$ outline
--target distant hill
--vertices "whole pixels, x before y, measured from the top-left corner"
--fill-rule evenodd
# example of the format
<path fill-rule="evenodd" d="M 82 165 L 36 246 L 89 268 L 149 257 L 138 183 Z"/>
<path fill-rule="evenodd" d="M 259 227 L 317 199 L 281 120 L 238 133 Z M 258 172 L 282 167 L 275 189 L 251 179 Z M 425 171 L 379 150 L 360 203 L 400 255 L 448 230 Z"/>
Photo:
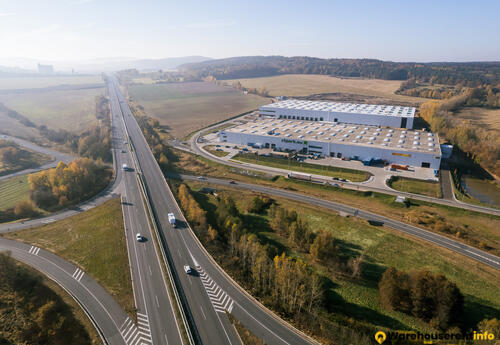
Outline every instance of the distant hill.
<path fill-rule="evenodd" d="M 357 77 L 374 78 L 390 80 L 406 80 L 410 78 L 426 82 L 431 81 L 444 84 L 455 84 L 462 83 L 468 86 L 476 86 L 482 84 L 488 84 L 495 85 L 500 83 L 500 62 L 444 62 L 434 63 L 400 62 L 383 61 L 374 59 L 323 59 L 303 56 L 295 57 L 273 56 L 243 56 L 185 64 L 179 67 L 180 71 L 191 79 L 200 79 L 211 75 L 220 80 L 229 79 L 258 77 L 285 74 L 318 74 L 342 77 Z"/>
<path fill-rule="evenodd" d="M 108 72 L 134 68 L 141 71 L 172 70 L 183 64 L 196 63 L 212 59 L 208 57 L 198 56 L 187 56 L 185 57 L 178 57 L 155 59 L 140 59 L 124 57 L 120 57 L 97 59 L 77 61 L 51 61 L 19 58 L 15 59 L 0 59 L 0 75 L 3 73 L 12 73 L 35 72 L 38 63 L 49 64 L 54 66 L 56 73 L 63 72 L 90 73 Z M 9 66 L 19 66 L 22 68 L 14 67 L 6 67 Z M 30 68 L 31 71 L 25 70 Z"/>

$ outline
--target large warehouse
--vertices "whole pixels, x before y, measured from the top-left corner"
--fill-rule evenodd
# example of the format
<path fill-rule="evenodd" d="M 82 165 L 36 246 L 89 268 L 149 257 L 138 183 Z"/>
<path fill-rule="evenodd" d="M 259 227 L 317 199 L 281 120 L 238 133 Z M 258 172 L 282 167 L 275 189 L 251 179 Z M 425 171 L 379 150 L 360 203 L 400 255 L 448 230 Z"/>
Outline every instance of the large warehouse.
<path fill-rule="evenodd" d="M 334 122 L 370 125 L 412 129 L 415 113 L 415 108 L 398 106 L 342 103 L 332 102 L 301 100 L 290 99 L 259 107 L 259 112 L 261 115 L 272 116 L 279 119 Z"/>
<path fill-rule="evenodd" d="M 383 128 L 378 126 L 360 125 L 332 122 L 326 122 L 325 118 L 311 121 L 293 119 L 283 119 L 284 114 L 276 113 L 275 118 L 263 118 L 220 131 L 219 137 L 222 142 L 283 150 L 293 150 L 304 153 L 315 153 L 332 157 L 346 157 L 363 160 L 381 159 L 391 163 L 435 169 L 439 169 L 441 154 L 438 135 L 432 133 L 398 128 Z"/>

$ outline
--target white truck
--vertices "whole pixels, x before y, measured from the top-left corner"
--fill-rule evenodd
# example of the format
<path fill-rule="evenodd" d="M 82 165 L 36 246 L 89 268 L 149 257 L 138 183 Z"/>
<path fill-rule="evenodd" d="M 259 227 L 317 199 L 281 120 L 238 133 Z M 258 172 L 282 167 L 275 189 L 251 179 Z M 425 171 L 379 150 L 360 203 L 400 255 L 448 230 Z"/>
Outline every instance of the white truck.
<path fill-rule="evenodd" d="M 176 219 L 173 213 L 168 213 L 168 219 L 170 224 L 174 227 L 176 226 Z"/>

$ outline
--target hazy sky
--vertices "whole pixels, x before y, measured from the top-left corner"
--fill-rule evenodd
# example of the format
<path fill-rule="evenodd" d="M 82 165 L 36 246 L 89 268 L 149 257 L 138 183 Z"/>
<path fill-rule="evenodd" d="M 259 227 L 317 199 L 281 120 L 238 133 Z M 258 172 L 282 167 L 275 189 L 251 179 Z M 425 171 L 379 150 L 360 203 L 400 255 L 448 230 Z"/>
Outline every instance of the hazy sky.
<path fill-rule="evenodd" d="M 129 57 L 152 58 L 199 55 L 217 58 L 246 55 L 304 55 L 328 58 L 332 57 L 375 58 L 397 61 L 457 61 L 500 60 L 500 0 L 408 1 L 339 1 L 247 0 L 243 1 L 193 0 L 135 0 L 0 0 L 0 58 L 23 57 L 50 60 L 74 60 L 113 57 Z"/>

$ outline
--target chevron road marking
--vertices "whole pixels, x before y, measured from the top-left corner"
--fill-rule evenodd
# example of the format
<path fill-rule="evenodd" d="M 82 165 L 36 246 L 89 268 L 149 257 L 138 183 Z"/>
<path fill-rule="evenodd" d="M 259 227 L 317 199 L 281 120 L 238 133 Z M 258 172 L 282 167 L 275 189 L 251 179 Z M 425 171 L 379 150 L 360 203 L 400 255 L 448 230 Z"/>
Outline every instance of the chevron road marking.
<path fill-rule="evenodd" d="M 84 275 L 84 271 L 83 271 L 79 268 L 77 268 L 73 274 L 72 276 L 73 276 L 79 283 Z"/>
<path fill-rule="evenodd" d="M 120 328 L 120 332 L 127 345 L 152 345 L 152 341 L 151 332 L 149 324 L 148 316 L 144 314 L 137 313 L 137 326 L 129 317 L 125 320 Z"/>
<path fill-rule="evenodd" d="M 233 310 L 234 302 L 230 296 L 216 284 L 200 266 L 196 266 L 197 270 L 199 273 L 203 284 L 213 306 L 216 312 L 225 313 L 226 309 L 229 313 Z"/>
<path fill-rule="evenodd" d="M 29 253 L 34 255 L 38 255 L 38 254 L 40 250 L 40 248 L 33 246 L 32 245 L 29 251 L 28 251 Z"/>

